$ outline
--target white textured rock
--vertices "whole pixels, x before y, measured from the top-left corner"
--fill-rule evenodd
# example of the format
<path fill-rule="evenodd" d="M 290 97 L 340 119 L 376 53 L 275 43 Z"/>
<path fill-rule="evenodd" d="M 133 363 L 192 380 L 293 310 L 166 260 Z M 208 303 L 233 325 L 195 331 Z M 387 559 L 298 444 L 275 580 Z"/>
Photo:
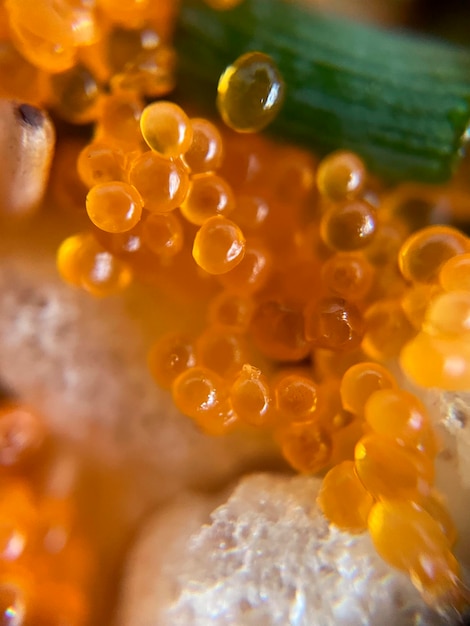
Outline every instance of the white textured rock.
<path fill-rule="evenodd" d="M 262 474 L 245 478 L 226 502 L 209 515 L 214 500 L 192 496 L 153 518 L 147 525 L 130 556 L 124 581 L 118 626 L 336 626 L 340 625 L 353 626 L 436 626 L 449 623 L 426 606 L 406 576 L 388 567 L 376 553 L 367 534 L 352 536 L 329 526 L 314 502 L 321 481 L 313 478 L 299 477 L 292 478 Z"/>

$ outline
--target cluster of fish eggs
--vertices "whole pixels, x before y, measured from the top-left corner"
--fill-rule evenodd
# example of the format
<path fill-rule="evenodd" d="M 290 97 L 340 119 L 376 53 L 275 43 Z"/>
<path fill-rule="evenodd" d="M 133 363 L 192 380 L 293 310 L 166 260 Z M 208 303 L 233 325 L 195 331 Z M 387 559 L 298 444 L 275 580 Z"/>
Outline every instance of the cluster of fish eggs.
<path fill-rule="evenodd" d="M 58 269 L 66 281 L 101 297 L 121 291 L 136 277 L 171 293 L 177 303 L 202 305 L 206 317 L 195 332 L 173 327 L 156 342 L 149 355 L 149 367 L 158 384 L 171 390 L 176 406 L 207 433 L 220 436 L 233 430 L 258 431 L 275 438 L 286 460 L 300 473 L 327 472 L 319 501 L 326 515 L 339 527 L 357 532 L 368 528 L 380 553 L 388 562 L 408 572 L 417 586 L 431 599 L 457 604 L 461 591 L 458 567 L 450 549 L 456 537 L 442 498 L 433 490 L 433 462 L 440 449 L 424 405 L 401 388 L 388 364 L 399 359 L 404 372 L 421 385 L 458 390 L 469 388 L 470 339 L 469 242 L 465 235 L 448 225 L 412 224 L 404 192 L 387 190 L 371 177 L 359 157 L 343 150 L 318 162 L 312 155 L 293 146 L 279 145 L 255 135 L 238 136 L 219 129 L 212 120 L 191 117 L 178 105 L 162 99 L 144 107 L 144 98 L 163 98 L 173 89 L 175 57 L 168 34 L 171 27 L 171 3 L 113 1 L 41 3 L 6 0 L 3 9 L 0 66 L 7 79 L 2 86 L 3 94 L 46 105 L 72 124 L 95 122 L 94 138 L 81 150 L 77 163 L 78 176 L 87 188 L 86 211 L 93 227 L 66 239 L 58 251 Z M 219 104 L 223 118 L 231 103 L 229 98 Z M 223 9 L 234 3 L 210 1 Z"/>
<path fill-rule="evenodd" d="M 327 472 L 319 502 L 327 517 L 339 527 L 358 533 L 368 528 L 380 554 L 390 563 L 408 572 L 416 585 L 430 600 L 458 604 L 462 592 L 458 566 L 451 550 L 456 535 L 442 497 L 434 490 L 434 459 L 440 448 L 425 407 L 415 396 L 402 389 L 388 366 L 401 357 L 404 371 L 413 377 L 413 364 L 419 360 L 435 377 L 431 384 L 446 387 L 450 369 L 435 359 L 409 356 L 423 336 L 465 350 L 467 310 L 461 303 L 469 300 L 460 287 L 469 249 L 468 237 L 448 225 L 426 226 L 415 231 L 402 212 L 406 200 L 397 191 L 384 189 L 368 173 L 359 156 L 342 150 L 318 161 L 307 152 L 253 135 L 239 136 L 220 129 L 208 119 L 190 118 L 174 102 L 158 101 L 143 109 L 138 136 L 125 151 L 123 142 L 98 126 L 95 139 L 79 154 L 78 173 L 88 186 L 87 211 L 95 229 L 64 241 L 57 258 L 63 277 L 100 295 L 123 287 L 133 275 L 157 284 L 164 275 L 187 304 L 203 301 L 204 319 L 196 333 L 173 327 L 157 341 L 149 353 L 149 367 L 157 383 L 171 391 L 176 406 L 208 434 L 222 435 L 237 429 L 249 433 L 257 430 L 276 440 L 285 459 L 295 470 L 305 473 Z M 118 268 L 111 283 L 90 285 L 99 254 L 105 253 Z M 451 389 L 467 383 L 459 371 Z M 435 565 L 430 569 L 422 566 L 424 556 Z M 391 540 L 398 532 L 403 539 L 399 544 Z M 434 296 L 423 300 L 423 291 Z"/>

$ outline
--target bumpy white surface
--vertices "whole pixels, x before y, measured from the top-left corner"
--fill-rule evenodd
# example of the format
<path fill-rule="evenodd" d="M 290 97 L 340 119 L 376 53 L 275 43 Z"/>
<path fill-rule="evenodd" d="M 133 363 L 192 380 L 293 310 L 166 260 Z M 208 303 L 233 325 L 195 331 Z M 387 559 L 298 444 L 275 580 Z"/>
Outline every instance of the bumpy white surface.
<path fill-rule="evenodd" d="M 428 609 L 405 575 L 390 568 L 378 557 L 367 534 L 352 536 L 329 526 L 314 502 L 320 483 L 318 479 L 302 477 L 292 478 L 263 474 L 245 478 L 226 502 L 211 513 L 209 523 L 200 525 L 214 503 L 199 496 L 182 501 L 149 522 L 131 554 L 123 587 L 123 599 L 118 619 L 119 626 L 336 626 L 340 625 L 355 626 L 436 626 L 450 623 Z"/>

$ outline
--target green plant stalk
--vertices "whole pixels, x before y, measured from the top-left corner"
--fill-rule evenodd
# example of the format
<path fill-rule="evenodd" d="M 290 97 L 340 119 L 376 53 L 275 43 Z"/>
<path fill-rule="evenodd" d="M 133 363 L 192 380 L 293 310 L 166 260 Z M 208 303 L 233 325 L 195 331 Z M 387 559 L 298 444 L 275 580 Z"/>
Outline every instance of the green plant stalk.
<path fill-rule="evenodd" d="M 340 148 L 352 150 L 361 155 L 372 170 L 390 180 L 400 179 L 442 182 L 450 177 L 461 157 L 470 117 L 470 51 L 442 42 L 403 33 L 395 33 L 341 19 L 283 0 L 246 0 L 234 10 L 217 12 L 204 5 L 200 0 L 187 0 L 182 6 L 177 30 L 176 43 L 179 56 L 179 93 L 181 98 L 197 102 L 203 114 L 216 115 L 215 104 L 218 79 L 225 68 L 243 53 L 256 50 L 270 55 L 278 65 L 286 84 L 286 97 L 282 111 L 269 130 L 278 136 L 324 153 Z"/>

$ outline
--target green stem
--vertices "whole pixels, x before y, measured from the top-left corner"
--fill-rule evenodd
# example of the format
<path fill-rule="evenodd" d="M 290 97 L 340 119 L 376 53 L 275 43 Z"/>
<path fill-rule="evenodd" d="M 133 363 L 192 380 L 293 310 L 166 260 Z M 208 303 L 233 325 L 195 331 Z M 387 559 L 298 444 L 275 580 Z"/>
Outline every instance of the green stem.
<path fill-rule="evenodd" d="M 204 114 L 215 114 L 216 83 L 224 69 L 244 52 L 257 50 L 272 55 L 286 81 L 286 99 L 281 113 L 270 129 L 273 133 L 324 153 L 340 148 L 352 150 L 361 155 L 372 170 L 389 179 L 411 179 L 438 182 L 450 177 L 462 153 L 462 141 L 470 119 L 470 52 L 441 42 L 401 33 L 394 33 L 341 19 L 282 0 L 246 0 L 233 11 L 216 12 L 197 0 L 186 0 L 181 10 L 176 40 L 180 61 L 179 91 L 186 99 L 198 102 Z"/>

